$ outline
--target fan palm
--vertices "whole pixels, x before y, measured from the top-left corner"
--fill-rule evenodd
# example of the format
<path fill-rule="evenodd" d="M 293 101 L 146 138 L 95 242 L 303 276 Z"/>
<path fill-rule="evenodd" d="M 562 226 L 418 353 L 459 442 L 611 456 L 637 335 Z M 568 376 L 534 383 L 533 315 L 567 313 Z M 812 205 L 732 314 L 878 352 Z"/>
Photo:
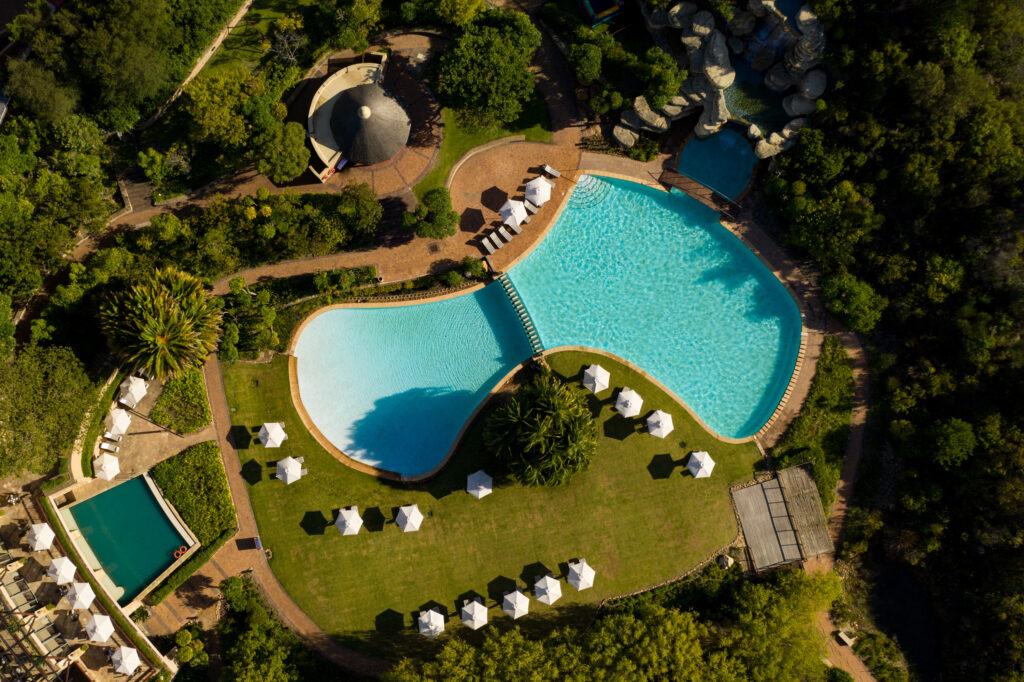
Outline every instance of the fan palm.
<path fill-rule="evenodd" d="M 187 273 L 167 268 L 155 272 L 146 280 L 108 298 L 101 304 L 99 316 L 101 325 L 112 350 L 133 365 L 144 369 L 161 379 L 202 364 L 209 353 L 216 349 L 220 334 L 221 312 L 217 305 L 204 294 L 201 281 Z"/>

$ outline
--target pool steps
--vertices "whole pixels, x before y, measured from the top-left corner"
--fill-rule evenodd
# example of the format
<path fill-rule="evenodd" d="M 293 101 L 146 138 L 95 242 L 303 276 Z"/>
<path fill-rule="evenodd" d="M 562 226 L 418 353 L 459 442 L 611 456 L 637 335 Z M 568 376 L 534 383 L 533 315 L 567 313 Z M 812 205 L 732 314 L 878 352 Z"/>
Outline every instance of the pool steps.
<path fill-rule="evenodd" d="M 544 348 L 528 311 L 523 303 L 519 294 L 511 280 L 503 273 L 497 279 L 508 298 L 525 332 L 531 347 L 534 357 L 538 357 L 544 350 Z"/>
<path fill-rule="evenodd" d="M 576 182 L 569 200 L 574 208 L 581 209 L 592 207 L 602 202 L 612 190 L 611 184 L 596 176 L 584 174 Z"/>

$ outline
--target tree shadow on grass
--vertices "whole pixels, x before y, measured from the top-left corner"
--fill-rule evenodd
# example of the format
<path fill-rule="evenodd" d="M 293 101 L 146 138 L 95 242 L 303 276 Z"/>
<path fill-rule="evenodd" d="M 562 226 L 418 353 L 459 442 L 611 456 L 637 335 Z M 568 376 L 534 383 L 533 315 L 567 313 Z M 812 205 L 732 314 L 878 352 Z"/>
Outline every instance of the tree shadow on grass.
<path fill-rule="evenodd" d="M 603 425 L 603 430 L 606 437 L 616 439 L 620 441 L 637 432 L 637 424 L 634 420 L 623 417 L 620 414 L 616 413 L 606 420 Z"/>
<path fill-rule="evenodd" d="M 261 481 L 263 472 L 260 463 L 254 459 L 250 459 L 241 466 L 241 474 L 243 478 L 250 486 L 255 485 Z"/>
<path fill-rule="evenodd" d="M 381 532 L 384 528 L 386 522 L 386 518 L 378 505 L 366 509 L 362 515 L 363 527 L 369 532 Z"/>
<path fill-rule="evenodd" d="M 405 626 L 405 620 L 403 614 L 393 609 L 388 609 L 378 614 L 375 618 L 375 628 L 378 632 L 391 633 L 396 633 L 402 630 Z"/>
<path fill-rule="evenodd" d="M 517 588 L 517 584 L 514 579 L 504 576 L 499 575 L 488 583 L 487 590 L 487 596 L 499 605 L 501 605 L 505 594 L 509 592 L 513 591 Z"/>
<path fill-rule="evenodd" d="M 319 511 L 309 511 L 304 514 L 300 525 L 308 535 L 324 535 L 326 528 L 329 523 L 323 513 Z"/>
<path fill-rule="evenodd" d="M 647 467 L 652 479 L 659 480 L 669 478 L 676 467 L 680 466 L 684 463 L 675 461 L 668 453 L 655 455 Z"/>
<path fill-rule="evenodd" d="M 247 450 L 253 440 L 248 427 L 241 425 L 232 425 L 229 430 L 227 437 L 228 442 L 237 450 Z"/>

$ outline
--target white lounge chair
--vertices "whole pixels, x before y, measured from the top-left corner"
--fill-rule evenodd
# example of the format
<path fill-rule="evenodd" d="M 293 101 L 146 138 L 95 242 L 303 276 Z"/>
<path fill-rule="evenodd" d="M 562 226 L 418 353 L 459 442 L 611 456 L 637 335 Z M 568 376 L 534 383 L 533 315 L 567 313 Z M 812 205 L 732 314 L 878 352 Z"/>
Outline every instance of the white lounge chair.
<path fill-rule="evenodd" d="M 522 229 L 518 224 L 512 223 L 507 226 L 516 234 L 520 234 L 522 233 Z"/>
<path fill-rule="evenodd" d="M 539 211 L 539 207 L 535 205 L 529 200 L 524 200 L 525 207 L 529 213 L 535 214 Z"/>
<path fill-rule="evenodd" d="M 481 240 L 482 245 L 488 254 L 494 254 L 496 250 L 492 244 L 487 236 L 484 236 Z"/>
<path fill-rule="evenodd" d="M 508 242 L 511 242 L 513 238 L 507 231 L 504 226 L 497 228 L 497 232 Z"/>
<path fill-rule="evenodd" d="M 497 250 L 503 248 L 504 244 L 497 234 L 493 233 L 489 235 L 489 238 Z"/>
<path fill-rule="evenodd" d="M 101 442 L 100 449 L 108 452 L 115 453 L 119 452 L 119 446 L 112 445 L 105 442 Z"/>
<path fill-rule="evenodd" d="M 555 178 L 560 177 L 561 173 L 547 164 L 543 164 L 543 170 L 550 175 Z"/>
<path fill-rule="evenodd" d="M 108 431 L 104 433 L 103 438 L 107 440 L 115 442 L 119 442 L 123 439 L 123 435 L 116 435 L 111 432 L 112 431 Z"/>
<path fill-rule="evenodd" d="M 301 469 L 301 474 L 300 472 L 301 477 L 304 477 L 308 475 L 308 470 L 306 469 Z"/>

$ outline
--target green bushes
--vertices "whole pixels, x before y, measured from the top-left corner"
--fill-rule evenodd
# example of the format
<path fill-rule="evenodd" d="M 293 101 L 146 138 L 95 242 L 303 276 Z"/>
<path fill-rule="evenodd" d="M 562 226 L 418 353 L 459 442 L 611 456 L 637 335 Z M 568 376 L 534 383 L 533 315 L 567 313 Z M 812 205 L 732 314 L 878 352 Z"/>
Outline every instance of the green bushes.
<path fill-rule="evenodd" d="M 202 373 L 199 369 L 190 369 L 168 380 L 150 415 L 153 421 L 183 434 L 194 433 L 207 425 L 212 421 Z"/>
<path fill-rule="evenodd" d="M 417 236 L 426 238 L 441 239 L 455 234 L 455 227 L 459 221 L 459 215 L 452 207 L 450 191 L 444 187 L 439 187 L 427 191 L 414 212 L 404 213 L 402 221 L 405 228 L 414 230 Z"/>
<path fill-rule="evenodd" d="M 165 496 L 204 545 L 211 543 L 235 525 L 235 510 L 231 499 L 219 449 L 214 441 L 197 444 L 158 464 L 151 472 L 154 479 Z"/>
<path fill-rule="evenodd" d="M 587 43 L 574 44 L 569 47 L 567 58 L 570 66 L 579 81 L 584 84 L 588 84 L 599 78 L 601 74 L 602 53 L 600 48 L 596 45 Z"/>
<path fill-rule="evenodd" d="M 208 561 L 228 541 L 236 534 L 237 530 L 233 525 L 230 529 L 224 531 L 211 543 L 206 543 L 168 576 L 152 591 L 146 597 L 145 601 L 152 606 L 158 605 L 165 598 L 179 587 Z"/>
<path fill-rule="evenodd" d="M 632 159 L 643 162 L 648 162 L 656 158 L 659 152 L 659 145 L 657 141 L 644 135 L 640 135 L 634 146 L 626 150 L 626 154 Z"/>

